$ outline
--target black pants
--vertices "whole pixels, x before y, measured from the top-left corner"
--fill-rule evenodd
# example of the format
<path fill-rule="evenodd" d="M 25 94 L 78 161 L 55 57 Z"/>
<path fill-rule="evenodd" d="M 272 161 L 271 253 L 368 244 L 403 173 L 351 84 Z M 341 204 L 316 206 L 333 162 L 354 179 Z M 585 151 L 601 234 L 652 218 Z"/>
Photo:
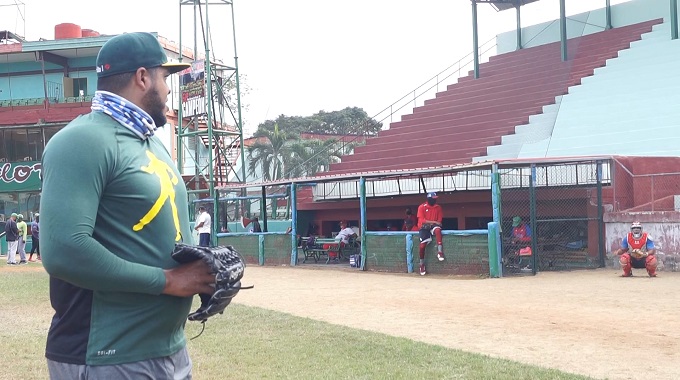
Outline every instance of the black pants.
<path fill-rule="evenodd" d="M 200 233 L 199 236 L 199 246 L 209 247 L 210 245 L 210 240 L 211 234 L 209 233 Z"/>
<path fill-rule="evenodd" d="M 33 255 L 34 252 L 37 252 L 37 255 L 40 256 L 39 239 L 40 238 L 32 238 L 32 248 L 30 254 L 31 255 Z"/>

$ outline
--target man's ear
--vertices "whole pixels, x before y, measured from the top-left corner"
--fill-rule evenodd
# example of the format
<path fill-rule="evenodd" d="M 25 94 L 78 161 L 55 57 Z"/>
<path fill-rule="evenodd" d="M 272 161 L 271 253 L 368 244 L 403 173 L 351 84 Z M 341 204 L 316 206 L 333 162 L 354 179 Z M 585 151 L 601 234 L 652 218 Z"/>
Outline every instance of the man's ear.
<path fill-rule="evenodd" d="M 143 67 L 137 69 L 135 73 L 134 80 L 134 86 L 143 91 L 146 91 L 151 88 L 153 83 L 152 72 L 145 68 Z"/>

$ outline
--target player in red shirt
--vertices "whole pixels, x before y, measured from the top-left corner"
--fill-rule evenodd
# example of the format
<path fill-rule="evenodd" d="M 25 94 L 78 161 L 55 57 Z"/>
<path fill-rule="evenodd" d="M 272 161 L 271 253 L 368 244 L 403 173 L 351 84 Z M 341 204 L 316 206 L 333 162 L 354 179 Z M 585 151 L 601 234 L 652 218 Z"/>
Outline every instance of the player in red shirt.
<path fill-rule="evenodd" d="M 441 206 L 436 204 L 438 196 L 434 191 L 427 194 L 427 201 L 419 206 L 417 213 L 420 241 L 419 251 L 420 263 L 420 275 L 426 275 L 426 270 L 424 262 L 425 248 L 432 240 L 432 235 L 435 235 L 437 242 L 437 257 L 439 261 L 444 261 L 445 257 L 443 251 L 441 227 L 442 225 L 443 214 Z"/>

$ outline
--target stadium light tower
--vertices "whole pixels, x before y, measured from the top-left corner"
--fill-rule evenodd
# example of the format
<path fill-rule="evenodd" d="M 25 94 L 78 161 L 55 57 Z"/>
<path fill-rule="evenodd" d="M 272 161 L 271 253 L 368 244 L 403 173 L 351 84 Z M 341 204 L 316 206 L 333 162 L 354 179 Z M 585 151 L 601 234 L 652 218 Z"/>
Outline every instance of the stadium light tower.
<path fill-rule="evenodd" d="M 180 26 L 179 39 L 179 49 L 182 53 L 183 9 L 192 7 L 193 47 L 193 58 L 192 67 L 180 72 L 180 82 L 177 137 L 177 155 L 178 169 L 185 179 L 184 173 L 190 171 L 190 166 L 185 166 L 185 154 L 189 156 L 194 173 L 190 180 L 186 181 L 189 188 L 190 201 L 212 203 L 213 207 L 212 243 L 215 244 L 220 221 L 216 191 L 216 187 L 225 185 L 229 182 L 245 182 L 246 178 L 243 138 L 243 122 L 241 108 L 240 83 L 236 45 L 236 33 L 233 0 L 180 0 L 179 21 Z M 220 17 L 219 26 L 228 28 L 213 37 L 210 24 L 210 12 L 219 5 L 221 12 L 228 8 L 231 17 Z M 213 41 L 226 50 L 233 50 L 234 64 L 226 64 L 214 56 L 215 47 Z M 233 47 L 229 47 L 228 40 L 230 32 L 233 38 Z M 236 165 L 240 157 L 241 170 L 237 172 Z M 231 23 L 231 31 L 227 30 Z M 181 61 L 184 54 L 180 54 Z"/>

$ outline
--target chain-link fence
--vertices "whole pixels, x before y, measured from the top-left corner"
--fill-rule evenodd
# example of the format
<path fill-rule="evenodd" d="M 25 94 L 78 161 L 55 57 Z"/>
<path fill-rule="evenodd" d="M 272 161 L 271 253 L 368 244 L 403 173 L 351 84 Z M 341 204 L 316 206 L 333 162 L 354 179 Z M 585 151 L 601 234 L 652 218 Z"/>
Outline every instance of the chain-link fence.
<path fill-rule="evenodd" d="M 615 212 L 625 211 L 630 212 L 680 211 L 680 172 L 659 173 L 651 174 L 633 174 L 632 165 L 621 160 L 613 160 L 613 169 L 616 174 L 616 182 L 612 187 L 611 198 L 605 198 L 605 204 L 611 204 L 610 209 Z"/>
<path fill-rule="evenodd" d="M 489 253 L 488 234 L 477 231 L 459 230 L 461 231 L 443 231 L 443 250 L 447 253 L 446 260 L 441 262 L 436 259 L 436 246 L 432 243 L 426 248 L 425 263 L 428 273 L 447 275 L 475 275 L 484 276 L 489 274 Z M 419 269 L 419 242 L 417 233 L 393 232 L 366 232 L 366 249 L 367 253 L 365 266 L 367 270 L 402 273 Z"/>
<path fill-rule="evenodd" d="M 602 183 L 610 183 L 609 170 L 603 170 L 603 164 L 608 169 L 609 162 L 586 161 L 561 164 L 536 164 L 520 167 L 504 167 L 499 169 L 501 193 L 502 262 L 504 275 L 527 273 L 532 274 L 542 270 L 562 270 L 597 267 L 602 265 L 604 256 L 602 244 L 603 240 L 602 205 Z"/>

